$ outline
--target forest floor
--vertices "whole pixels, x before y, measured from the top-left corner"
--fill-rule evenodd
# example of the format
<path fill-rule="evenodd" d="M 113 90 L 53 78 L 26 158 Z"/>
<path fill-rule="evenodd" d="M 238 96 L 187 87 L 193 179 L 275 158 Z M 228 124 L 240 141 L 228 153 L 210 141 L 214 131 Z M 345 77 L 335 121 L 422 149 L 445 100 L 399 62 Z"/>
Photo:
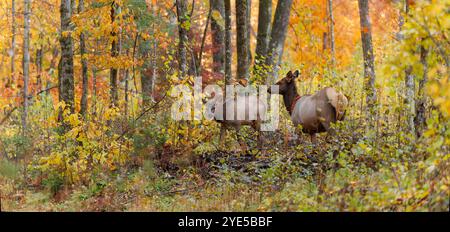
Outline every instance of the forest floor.
<path fill-rule="evenodd" d="M 354 146 L 358 140 L 358 133 L 353 132 L 336 139 L 328 139 L 325 134 L 319 136 L 318 144 L 311 144 L 308 139 L 296 145 L 292 140 L 288 145 L 284 143 L 281 136 L 272 141 L 281 141 L 275 144 L 265 143 L 263 152 L 250 148 L 246 153 L 221 149 L 200 154 L 189 160 L 183 159 L 183 151 L 177 151 L 177 159 L 168 161 L 162 158 L 141 160 L 139 165 L 129 167 L 124 171 L 119 171 L 113 175 L 101 175 L 82 186 L 66 186 L 56 191 L 52 190 L 53 183 L 37 183 L 30 179 L 24 184 L 23 177 L 12 174 L 19 172 L 20 166 L 3 160 L 2 169 L 11 171 L 4 171 L 0 177 L 1 202 L 3 211 L 417 211 L 442 210 L 449 201 L 445 189 L 448 185 L 426 187 L 423 191 L 416 184 L 410 171 L 378 165 L 373 156 L 359 155 Z M 353 154 L 343 157 L 341 152 L 353 149 Z"/>

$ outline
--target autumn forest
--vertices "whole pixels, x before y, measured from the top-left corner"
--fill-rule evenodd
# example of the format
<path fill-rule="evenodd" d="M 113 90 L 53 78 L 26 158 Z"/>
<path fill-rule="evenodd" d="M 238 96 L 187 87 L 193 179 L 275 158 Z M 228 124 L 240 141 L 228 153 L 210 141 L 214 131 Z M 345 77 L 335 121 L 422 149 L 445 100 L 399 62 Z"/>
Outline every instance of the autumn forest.
<path fill-rule="evenodd" d="M 450 202 L 450 0 L 129 0 L 1 0 L 0 9 L 0 211 L 411 211 L 448 211 Z"/>

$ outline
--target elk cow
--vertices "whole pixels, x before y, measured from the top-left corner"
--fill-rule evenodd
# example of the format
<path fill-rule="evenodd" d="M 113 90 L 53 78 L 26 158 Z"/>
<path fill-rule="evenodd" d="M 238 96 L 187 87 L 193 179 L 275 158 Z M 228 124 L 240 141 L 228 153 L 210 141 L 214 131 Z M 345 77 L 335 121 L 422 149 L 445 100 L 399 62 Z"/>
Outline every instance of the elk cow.
<path fill-rule="evenodd" d="M 312 143 L 316 143 L 315 133 L 325 132 L 330 130 L 330 124 L 344 119 L 348 101 L 347 97 L 343 94 L 331 87 L 327 87 L 320 90 L 313 95 L 309 95 L 299 96 L 295 83 L 296 78 L 300 75 L 298 70 L 293 73 L 290 70 L 285 77 L 276 83 L 279 88 L 279 92 L 283 97 L 284 105 L 289 113 L 294 126 L 301 125 L 304 133 L 310 134 Z M 271 93 L 270 88 L 267 92 Z"/>
<path fill-rule="evenodd" d="M 261 124 L 265 116 L 267 108 L 265 104 L 260 100 L 256 94 L 251 94 L 246 96 L 234 97 L 228 97 L 223 101 L 219 101 L 215 103 L 212 109 L 214 116 L 215 121 L 221 124 L 221 128 L 219 140 L 220 142 L 220 146 L 222 146 L 224 142 L 224 137 L 227 129 L 236 129 L 237 138 L 242 150 L 246 150 L 246 143 L 242 139 L 240 135 L 240 127 L 246 125 L 250 126 L 257 131 L 258 135 L 258 148 L 262 148 Z M 230 107 L 231 105 L 235 109 L 230 111 L 233 112 L 227 115 L 227 111 L 226 107 Z"/>

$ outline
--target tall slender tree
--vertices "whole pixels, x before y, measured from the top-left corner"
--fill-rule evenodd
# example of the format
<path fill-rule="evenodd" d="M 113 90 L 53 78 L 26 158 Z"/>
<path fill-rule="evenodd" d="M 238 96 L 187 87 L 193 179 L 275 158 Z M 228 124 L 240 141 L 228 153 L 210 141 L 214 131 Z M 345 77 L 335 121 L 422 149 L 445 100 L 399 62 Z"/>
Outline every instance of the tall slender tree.
<path fill-rule="evenodd" d="M 146 53 L 143 57 L 146 59 L 141 70 L 141 78 L 142 96 L 142 100 L 144 109 L 150 104 L 151 100 L 151 96 L 152 80 L 154 75 L 152 67 L 151 53 L 150 49 L 145 49 Z M 148 45 L 143 45 L 145 46 L 149 46 L 149 42 Z M 143 44 L 145 43 L 140 43 Z"/>
<path fill-rule="evenodd" d="M 425 128 L 426 124 L 426 103 L 425 86 L 428 81 L 428 50 L 423 44 L 420 49 L 420 61 L 422 65 L 423 69 L 423 72 L 422 77 L 419 82 L 418 93 L 418 100 L 416 103 L 417 105 L 416 109 L 415 124 L 416 133 L 417 137 L 421 137 Z"/>
<path fill-rule="evenodd" d="M 231 33 L 231 5 L 230 0 L 225 0 L 224 8 L 225 18 L 225 81 L 226 85 L 227 85 L 231 84 L 232 80 L 231 66 L 232 60 L 232 54 Z"/>
<path fill-rule="evenodd" d="M 413 67 L 410 65 L 406 67 L 405 72 L 405 88 L 406 86 L 405 100 L 407 109 L 406 116 L 407 114 L 407 119 L 408 129 L 411 134 L 415 134 L 415 126 L 414 122 L 415 112 L 415 76 L 413 73 Z M 406 23 L 410 16 L 409 7 L 410 9 L 409 1 L 405 0 L 404 6 L 404 10 L 405 14 L 404 21 Z"/>
<path fill-rule="evenodd" d="M 335 52 L 335 44 L 334 27 L 334 23 L 333 4 L 333 0 L 329 0 L 327 1 L 328 13 L 329 30 L 330 40 L 330 46 L 332 73 L 333 79 L 334 79 L 336 75 L 335 70 L 336 61 Z"/>
<path fill-rule="evenodd" d="M 270 37 L 270 31 L 272 15 L 272 0 L 259 0 L 258 25 L 257 40 L 255 63 L 260 64 L 267 57 L 267 53 L 269 45 Z"/>
<path fill-rule="evenodd" d="M 375 112 L 376 95 L 375 84 L 375 80 L 374 59 L 372 39 L 372 34 L 371 23 L 369 15 L 369 4 L 368 0 L 358 0 L 359 11 L 360 19 L 360 26 L 362 46 L 363 51 L 364 65 L 364 86 L 366 94 L 366 101 L 369 111 L 366 116 L 368 120 L 371 120 Z"/>
<path fill-rule="evenodd" d="M 36 82 L 37 90 L 38 91 L 42 90 L 42 73 L 43 61 L 43 57 L 44 53 L 43 50 L 44 49 L 42 44 L 40 44 L 36 49 L 36 54 L 35 61 L 37 72 Z M 41 32 L 39 35 L 39 39 L 42 40 L 43 36 L 43 35 Z"/>
<path fill-rule="evenodd" d="M 59 91 L 60 101 L 64 101 L 69 108 L 72 113 L 74 112 L 74 80 L 73 57 L 73 43 L 71 35 L 70 37 L 71 25 L 70 26 L 71 18 L 71 0 L 61 0 L 60 10 L 61 22 L 61 34 L 60 38 L 61 56 L 59 66 L 58 68 L 59 72 Z"/>
<path fill-rule="evenodd" d="M 118 69 L 115 67 L 111 67 L 110 70 L 110 97 L 111 105 L 112 107 L 116 107 L 118 103 L 118 90 L 117 85 L 118 73 Z M 114 57 L 120 56 L 119 55 L 118 35 L 117 32 L 113 29 L 111 32 L 112 41 L 111 48 L 111 56 Z M 116 10 L 117 12 L 119 6 L 118 5 L 115 1 L 112 1 L 111 6 L 110 14 L 111 22 L 114 26 L 116 19 Z"/>
<path fill-rule="evenodd" d="M 153 95 L 157 77 L 157 58 L 158 51 L 157 48 L 158 42 L 156 36 L 155 22 L 153 20 L 152 27 L 152 34 L 154 35 L 152 40 L 151 43 L 152 50 L 151 55 L 151 64 L 150 68 L 152 74 L 150 80 L 150 98 L 153 102 Z M 156 19 L 156 12 L 154 3 L 151 7 L 152 9 L 152 17 Z"/>
<path fill-rule="evenodd" d="M 210 3 L 212 11 L 211 23 L 212 41 L 214 51 L 212 56 L 213 58 L 213 71 L 216 73 L 224 73 L 225 47 L 225 27 L 224 22 L 225 16 L 224 1 L 220 0 L 210 0 Z"/>
<path fill-rule="evenodd" d="M 266 84 L 271 84 L 273 80 L 277 78 L 279 67 L 283 53 L 283 51 L 286 35 L 287 28 L 289 21 L 291 7 L 293 0 L 280 0 L 277 4 L 273 23 L 272 27 L 267 59 L 266 60 L 266 65 L 272 68 L 271 72 L 266 72 L 269 74 L 266 78 Z"/>
<path fill-rule="evenodd" d="M 16 36 L 16 24 L 15 20 L 16 16 L 16 7 L 15 0 L 12 0 L 11 12 L 12 22 L 11 20 L 12 25 L 11 32 L 11 48 L 10 52 L 11 58 L 11 79 L 9 84 L 14 83 L 15 81 L 15 56 Z"/>
<path fill-rule="evenodd" d="M 237 68 L 236 79 L 249 79 L 250 56 L 249 51 L 250 44 L 249 31 L 249 19 L 248 0 L 240 0 L 236 2 L 236 27 L 237 31 L 236 36 L 237 36 L 236 40 L 237 54 Z"/>
<path fill-rule="evenodd" d="M 251 34 L 252 29 L 251 22 L 251 14 L 252 4 L 252 0 L 247 0 L 247 24 L 246 22 L 247 28 L 247 37 L 249 41 L 248 52 L 248 58 L 249 66 L 251 65 L 252 59 L 253 59 L 251 50 L 250 45 L 251 38 L 252 32 Z"/>
<path fill-rule="evenodd" d="M 139 68 L 141 86 L 142 106 L 143 112 L 151 102 L 152 98 L 152 89 L 155 72 L 154 63 L 155 48 L 154 43 L 157 43 L 153 35 L 153 40 L 145 39 L 140 35 L 143 33 L 155 34 L 155 23 L 153 19 L 156 17 L 155 12 L 155 6 L 152 2 L 150 6 L 148 6 L 145 0 L 135 0 L 133 3 L 133 13 L 134 19 L 138 27 L 138 31 L 133 37 L 133 42 L 131 54 L 133 61 L 138 55 L 143 61 L 142 65 Z M 133 65 L 130 76 L 134 79 L 135 75 L 135 66 Z M 126 79 L 126 84 L 128 83 L 128 79 Z M 127 97 L 128 91 L 125 96 Z M 149 8 L 149 7 L 151 8 L 151 13 Z M 128 90 L 127 86 L 126 90 Z"/>
<path fill-rule="evenodd" d="M 30 51 L 30 24 L 31 4 L 31 0 L 24 0 L 24 28 L 23 51 L 23 80 L 24 84 L 23 89 L 23 105 L 22 126 L 23 134 L 25 134 L 27 127 L 28 102 L 28 93 L 29 77 Z"/>
<path fill-rule="evenodd" d="M 84 117 L 85 117 L 87 112 L 88 106 L 88 99 L 87 101 L 88 93 L 88 66 L 86 56 L 85 58 L 86 52 L 85 33 L 81 31 L 80 38 L 80 51 L 82 70 L 82 95 L 80 105 L 80 114 Z M 79 0 L 78 7 L 78 12 L 79 14 L 83 12 L 84 10 L 84 0 Z"/>
<path fill-rule="evenodd" d="M 188 20 L 187 7 L 186 0 L 176 0 L 177 17 L 178 21 L 179 42 L 178 43 L 178 57 L 179 67 L 181 78 L 184 78 L 186 74 L 187 70 L 187 50 L 188 30 L 189 25 L 187 24 Z"/>

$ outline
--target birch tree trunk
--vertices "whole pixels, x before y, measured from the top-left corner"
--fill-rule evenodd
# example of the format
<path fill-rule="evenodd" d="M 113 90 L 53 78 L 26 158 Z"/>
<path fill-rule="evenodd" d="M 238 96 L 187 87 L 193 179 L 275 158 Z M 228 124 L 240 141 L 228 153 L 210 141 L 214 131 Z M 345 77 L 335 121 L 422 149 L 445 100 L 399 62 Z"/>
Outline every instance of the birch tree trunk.
<path fill-rule="evenodd" d="M 16 0 L 12 0 L 12 8 L 11 6 L 12 14 L 11 12 L 12 20 L 12 24 L 11 47 L 10 53 L 11 57 L 11 79 L 9 84 L 13 84 L 15 81 L 15 53 L 16 39 L 15 41 L 16 35 L 16 26 L 15 19 L 16 11 L 15 6 L 16 8 L 15 1 Z"/>
<path fill-rule="evenodd" d="M 289 23 L 289 19 L 291 7 L 293 0 L 281 0 L 278 1 L 271 33 L 271 37 L 269 45 L 268 56 L 266 60 L 266 65 L 273 68 L 268 74 L 266 78 L 266 84 L 271 84 L 278 76 L 279 66 L 281 62 L 286 35 L 287 27 Z"/>
<path fill-rule="evenodd" d="M 230 0 L 225 0 L 224 8 L 225 10 L 225 81 L 226 85 L 227 85 L 231 84 L 232 80 L 231 66 L 232 62 L 232 54 L 231 33 L 231 5 Z"/>
<path fill-rule="evenodd" d="M 29 54 L 30 46 L 30 24 L 31 4 L 31 0 L 24 0 L 24 28 L 23 51 L 23 80 L 24 84 L 23 89 L 23 103 L 22 126 L 22 132 L 24 136 L 28 128 L 27 127 L 28 102 L 28 96 L 29 74 L 30 52 Z"/>
<path fill-rule="evenodd" d="M 366 94 L 366 103 L 369 111 L 366 116 L 368 121 L 372 121 L 372 117 L 374 116 L 375 112 L 376 95 L 375 84 L 375 80 L 374 59 L 371 29 L 371 24 L 369 14 L 369 4 L 368 0 L 358 0 L 360 20 L 360 24 L 362 47 L 363 51 L 364 63 L 364 87 Z"/>
<path fill-rule="evenodd" d="M 415 134 L 415 126 L 414 122 L 415 112 L 415 81 L 415 76 L 412 72 L 413 69 L 412 66 L 408 66 L 405 70 L 405 89 L 406 87 L 405 99 L 407 110 L 406 115 L 407 117 L 408 129 L 411 134 Z"/>
<path fill-rule="evenodd" d="M 225 55 L 225 27 L 224 23 L 225 17 L 224 1 L 220 0 L 210 0 L 210 4 L 212 9 L 211 26 L 212 37 L 213 51 L 213 72 L 217 73 L 221 73 L 223 76 L 225 65 L 224 67 Z"/>
<path fill-rule="evenodd" d="M 413 70 L 412 66 L 407 66 L 405 72 L 405 85 L 406 89 L 405 100 L 407 108 L 407 114 L 408 129 L 411 134 L 415 134 L 415 126 L 414 122 L 415 112 L 415 77 L 411 70 Z M 405 0 L 405 23 L 406 23 L 409 17 L 409 4 L 408 0 Z"/>
<path fill-rule="evenodd" d="M 335 43 L 334 28 L 334 24 L 333 5 L 333 0 L 328 0 L 327 2 L 328 2 L 327 6 L 328 6 L 329 22 L 329 26 L 330 44 L 331 60 L 332 72 L 332 76 L 334 80 L 336 76 L 335 67 L 336 63 L 335 52 Z"/>
<path fill-rule="evenodd" d="M 154 21 L 152 25 L 153 39 L 152 44 L 153 48 L 152 52 L 152 56 L 151 60 L 152 60 L 151 66 L 152 70 L 152 74 L 150 86 L 150 97 L 153 102 L 154 100 L 154 89 L 157 76 L 157 57 L 158 53 L 157 48 L 157 41 L 155 35 L 156 33 L 155 24 Z M 152 6 L 152 14 L 155 19 L 156 17 L 155 7 L 153 4 Z"/>
<path fill-rule="evenodd" d="M 249 80 L 249 68 L 250 64 L 249 59 L 250 55 L 249 52 L 250 40 L 248 31 L 249 29 L 249 20 L 248 0 L 237 0 L 236 3 L 236 26 L 237 32 L 236 36 L 237 36 L 236 40 L 237 54 L 237 68 L 236 79 L 244 79 Z"/>
<path fill-rule="evenodd" d="M 81 32 L 80 37 L 80 51 L 82 70 L 82 95 L 80 105 L 80 114 L 85 118 L 87 112 L 88 106 L 87 96 L 88 94 L 88 67 L 87 60 L 85 57 L 86 51 L 85 36 L 84 32 Z M 78 12 L 79 14 L 83 12 L 84 10 L 84 0 L 79 0 L 78 7 Z"/>
<path fill-rule="evenodd" d="M 61 57 L 59 67 L 59 91 L 60 101 L 64 101 L 66 105 L 70 110 L 70 112 L 74 113 L 74 81 L 73 58 L 73 43 L 72 39 L 70 35 L 71 28 L 70 24 L 71 18 L 71 0 L 61 0 L 60 10 L 61 16 L 61 35 L 60 39 L 61 53 Z"/>

